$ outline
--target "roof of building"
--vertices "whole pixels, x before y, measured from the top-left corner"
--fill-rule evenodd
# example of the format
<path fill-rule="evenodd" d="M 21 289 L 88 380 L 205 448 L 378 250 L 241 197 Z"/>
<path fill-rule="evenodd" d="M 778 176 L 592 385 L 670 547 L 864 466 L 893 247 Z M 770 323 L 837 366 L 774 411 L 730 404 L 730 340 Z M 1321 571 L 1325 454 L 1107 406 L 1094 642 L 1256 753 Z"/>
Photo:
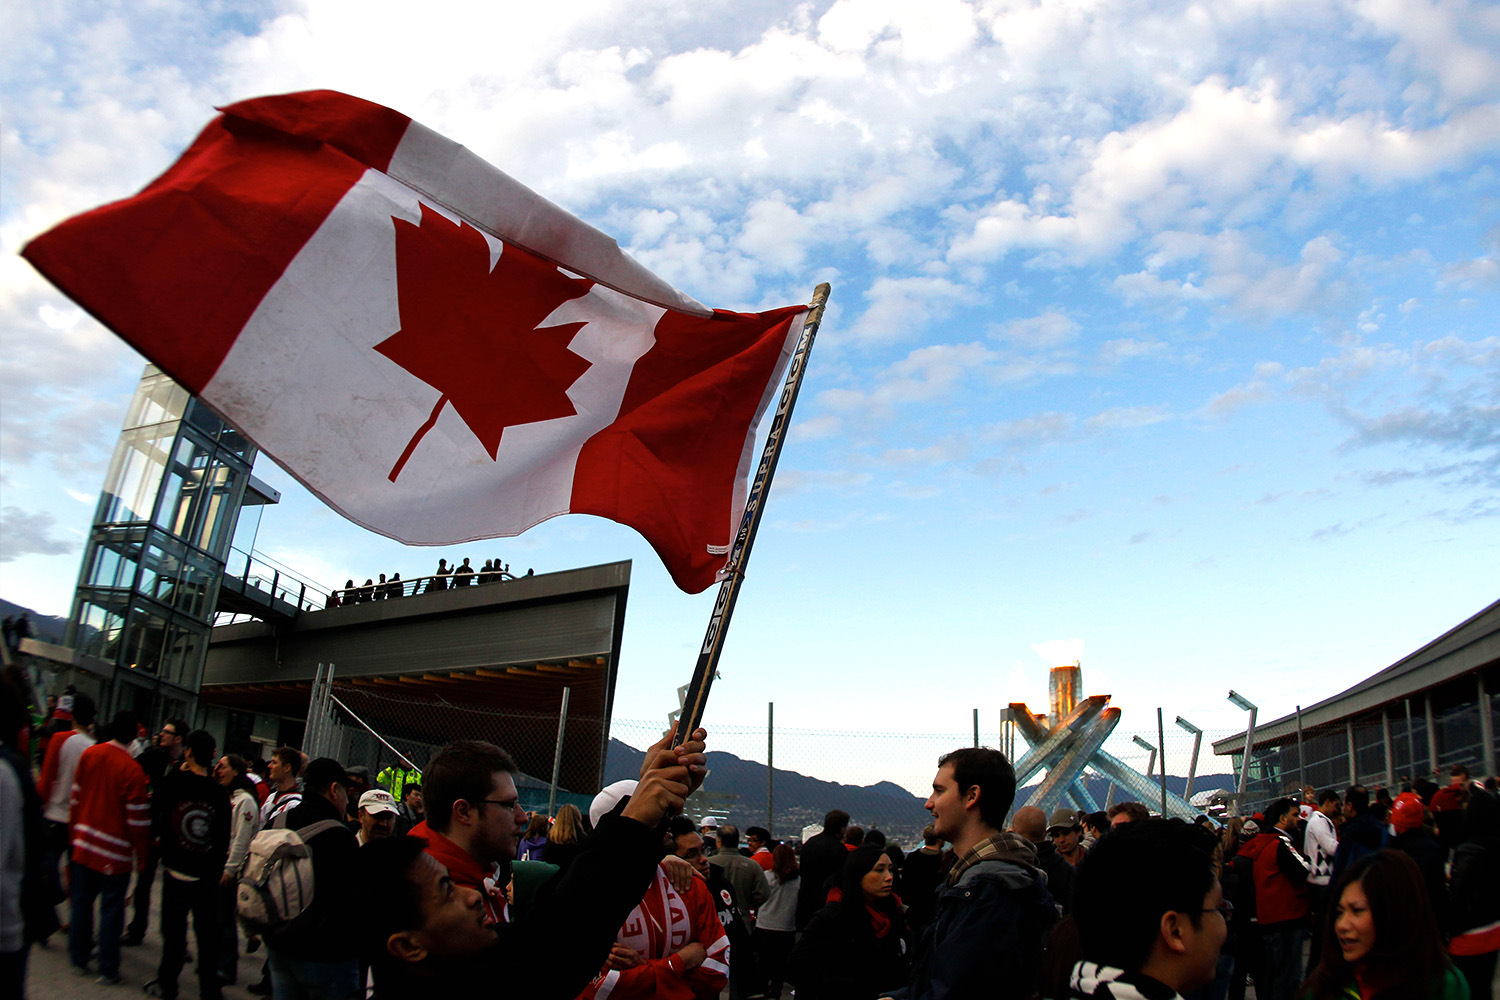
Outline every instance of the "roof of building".
<path fill-rule="evenodd" d="M 1361 715 L 1500 661 L 1500 601 L 1496 601 L 1460 624 L 1393 664 L 1331 697 L 1301 710 L 1301 723 L 1304 730 Z M 1295 713 L 1255 727 L 1256 745 L 1275 742 L 1296 734 L 1297 717 Z M 1215 754 L 1226 755 L 1244 750 L 1245 732 L 1241 731 L 1234 736 L 1215 741 L 1213 747 Z"/>

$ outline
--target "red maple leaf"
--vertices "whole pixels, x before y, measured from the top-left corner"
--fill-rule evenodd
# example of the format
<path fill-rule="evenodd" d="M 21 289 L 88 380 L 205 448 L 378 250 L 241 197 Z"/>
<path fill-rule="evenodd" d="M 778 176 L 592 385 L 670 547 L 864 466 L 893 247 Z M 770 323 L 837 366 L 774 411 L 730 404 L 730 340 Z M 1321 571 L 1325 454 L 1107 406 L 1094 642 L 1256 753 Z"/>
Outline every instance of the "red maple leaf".
<path fill-rule="evenodd" d="M 423 203 L 420 226 L 394 217 L 400 329 L 374 349 L 442 393 L 426 422 L 417 431 L 388 476 L 393 483 L 413 451 L 449 401 L 494 460 L 506 427 L 576 414 L 566 391 L 591 365 L 566 347 L 583 322 L 542 328 L 538 325 L 562 303 L 586 295 L 593 282 L 564 275 L 557 267 L 507 243 L 492 271 L 489 244 L 473 226 L 456 224 Z"/>

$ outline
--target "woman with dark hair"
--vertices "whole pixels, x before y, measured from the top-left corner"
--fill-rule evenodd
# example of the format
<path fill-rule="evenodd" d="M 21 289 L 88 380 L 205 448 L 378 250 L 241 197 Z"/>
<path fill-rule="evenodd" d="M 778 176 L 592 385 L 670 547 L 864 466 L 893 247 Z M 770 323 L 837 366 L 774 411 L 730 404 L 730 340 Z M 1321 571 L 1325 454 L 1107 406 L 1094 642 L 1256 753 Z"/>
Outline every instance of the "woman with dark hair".
<path fill-rule="evenodd" d="M 767 995 L 774 998 L 781 997 L 787 961 L 795 942 L 795 913 L 800 884 L 800 872 L 795 851 L 789 846 L 782 844 L 772 850 L 772 867 L 764 874 L 770 887 L 770 896 L 757 912 L 757 922 L 753 934 L 755 949 L 761 961 L 761 967 L 767 978 Z"/>
<path fill-rule="evenodd" d="M 1473 788 L 1465 811 L 1462 838 L 1453 855 L 1451 872 L 1449 917 L 1452 936 L 1449 947 L 1454 962 L 1468 982 L 1474 1000 L 1490 1000 L 1497 958 L 1500 953 L 1500 798 L 1487 791 Z"/>
<path fill-rule="evenodd" d="M 565 872 L 581 848 L 586 837 L 581 811 L 571 803 L 560 806 L 548 834 L 545 850 L 547 863 L 558 865 L 560 873 Z"/>
<path fill-rule="evenodd" d="M 795 985 L 799 1000 L 869 1000 L 909 983 L 910 959 L 902 905 L 893 891 L 894 877 L 890 858 L 880 846 L 861 846 L 850 853 L 843 868 L 839 898 L 815 914 L 791 953 L 785 977 Z"/>
<path fill-rule="evenodd" d="M 1344 872 L 1333 887 L 1320 960 L 1303 987 L 1304 1000 L 1469 1000 L 1467 983 L 1447 957 L 1421 872 L 1411 858 L 1398 851 L 1387 849 L 1359 859 Z"/>
<path fill-rule="evenodd" d="M 537 812 L 531 818 L 517 848 L 517 861 L 543 861 L 549 832 L 549 818 L 545 813 Z"/>
<path fill-rule="evenodd" d="M 238 755 L 228 754 L 219 759 L 213 771 L 214 778 L 228 790 L 231 798 L 230 847 L 221 879 L 220 898 L 221 941 L 218 975 L 221 984 L 231 984 L 237 981 L 238 944 L 236 910 L 237 881 L 246 860 L 251 840 L 260 829 L 259 802 L 244 759 Z"/>

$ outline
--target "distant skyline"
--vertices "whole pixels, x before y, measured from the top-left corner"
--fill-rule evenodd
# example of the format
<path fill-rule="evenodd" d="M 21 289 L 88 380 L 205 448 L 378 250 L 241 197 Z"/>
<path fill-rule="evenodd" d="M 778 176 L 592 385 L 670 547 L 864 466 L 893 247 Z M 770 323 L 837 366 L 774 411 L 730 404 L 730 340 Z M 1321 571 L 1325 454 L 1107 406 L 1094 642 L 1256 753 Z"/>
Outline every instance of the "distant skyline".
<path fill-rule="evenodd" d="M 1014 700 L 1045 706 L 1047 667 L 1081 659 L 1086 693 L 1108 692 L 1125 713 L 1111 751 L 1145 767 L 1129 735 L 1154 733 L 1157 706 L 1223 737 L 1245 723 L 1225 693 L 1241 690 L 1268 720 L 1321 700 L 1397 660 L 1496 600 L 1500 540 L 1500 7 L 1475 0 L 1314 0 L 1225 3 L 1029 0 L 839 0 L 540 6 L 440 1 L 416 18 L 396 3 L 275 0 L 225 5 L 62 1 L 8 11 L 0 152 L 0 597 L 65 616 L 97 492 L 143 360 L 50 287 L 16 255 L 27 239 L 67 216 L 134 192 L 166 168 L 221 104 L 260 94 L 329 87 L 386 104 L 447 135 L 607 233 L 667 280 L 715 308 L 760 309 L 806 300 L 819 280 L 834 288 L 708 712 L 724 733 L 763 724 L 768 700 L 788 731 L 964 734 Z M 678 593 L 648 547 L 628 529 L 587 516 L 553 519 L 518 538 L 430 549 L 404 548 L 343 521 L 264 457 L 256 472 L 284 495 L 261 523 L 260 549 L 326 586 L 392 572 L 429 574 L 440 558 L 503 559 L 518 573 L 634 559 L 615 716 L 663 721 L 690 672 L 714 596 Z M 828 777 L 812 745 L 800 769 Z"/>

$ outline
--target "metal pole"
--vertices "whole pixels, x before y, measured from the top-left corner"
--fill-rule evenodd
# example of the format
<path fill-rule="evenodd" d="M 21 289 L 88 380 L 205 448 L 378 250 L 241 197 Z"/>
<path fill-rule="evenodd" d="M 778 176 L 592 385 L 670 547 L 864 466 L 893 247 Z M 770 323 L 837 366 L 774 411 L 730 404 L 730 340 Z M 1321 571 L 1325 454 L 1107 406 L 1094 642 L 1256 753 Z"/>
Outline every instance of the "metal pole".
<path fill-rule="evenodd" d="M 1483 672 L 1476 672 L 1477 696 L 1477 706 L 1479 713 L 1481 744 L 1481 759 L 1485 775 L 1494 775 L 1497 769 L 1496 764 L 1495 736 L 1492 709 L 1485 685 Z"/>
<path fill-rule="evenodd" d="M 566 685 L 563 689 L 559 721 L 558 725 L 549 797 L 548 816 L 556 815 L 556 800 L 563 750 L 565 729 L 568 715 L 568 707 L 571 688 Z"/>
<path fill-rule="evenodd" d="M 1414 732 L 1414 723 L 1410 696 L 1404 700 L 1407 726 L 1408 756 L 1408 778 L 1414 780 L 1416 775 L 1415 737 Z"/>
<path fill-rule="evenodd" d="M 1193 734 L 1194 740 L 1188 775 L 1182 798 L 1191 804 L 1191 797 L 1201 745 L 1203 733 L 1201 729 L 1188 722 L 1183 717 L 1179 716 L 1175 720 L 1177 725 Z"/>
<path fill-rule="evenodd" d="M 762 456 L 750 488 L 741 522 L 725 565 L 725 578 L 720 587 L 684 702 L 682 717 L 673 739 L 673 746 L 681 745 L 702 723 L 709 693 L 742 581 L 789 423 L 801 385 L 802 375 L 831 291 L 829 283 L 821 283 L 816 288 L 803 323 L 802 332 L 789 364 L 788 371 Z"/>
<path fill-rule="evenodd" d="M 1431 694 L 1429 691 L 1425 696 L 1426 722 L 1430 768 L 1433 774 L 1437 774 L 1439 767 L 1438 742 Z M 1413 774 L 1413 781 L 1417 776 Z"/>
<path fill-rule="evenodd" d="M 973 709 L 972 723 L 973 727 L 973 745 L 976 749 L 980 746 L 979 727 L 979 711 L 977 707 Z"/>
<path fill-rule="evenodd" d="M 1248 773 L 1253 745 L 1257 713 L 1257 708 L 1253 707 L 1249 710 L 1249 724 L 1247 730 L 1240 774 L 1238 783 L 1237 794 L 1241 801 L 1246 793 L 1248 778 Z M 1238 815 L 1238 807 L 1235 814 Z"/>
<path fill-rule="evenodd" d="M 1302 719 L 1300 704 L 1296 708 L 1298 764 L 1298 790 L 1306 786 L 1305 773 L 1305 762 Z"/>
<path fill-rule="evenodd" d="M 1158 743 L 1160 750 L 1160 758 L 1162 763 L 1160 779 L 1161 791 L 1160 801 L 1161 805 L 1160 813 L 1163 818 L 1167 816 L 1166 798 L 1167 794 L 1165 769 L 1166 771 L 1165 759 L 1163 712 L 1159 706 L 1157 714 L 1158 718 Z"/>
<path fill-rule="evenodd" d="M 1395 776 L 1392 746 L 1391 730 L 1388 705 L 1381 709 L 1383 746 L 1386 768 L 1385 780 L 1387 788 L 1393 787 L 1395 783 Z"/>
<path fill-rule="evenodd" d="M 768 701 L 767 752 L 767 787 L 766 828 L 769 833 L 773 832 L 774 758 L 774 703 Z"/>
<path fill-rule="evenodd" d="M 351 710 L 335 695 L 330 695 L 331 701 L 345 711 L 357 724 L 361 726 L 401 760 L 406 767 L 420 775 L 421 769 L 387 741 L 376 731 Z"/>
<path fill-rule="evenodd" d="M 1350 780 L 1351 785 L 1358 784 L 1356 754 L 1353 718 L 1346 719 L 1346 741 Z"/>

